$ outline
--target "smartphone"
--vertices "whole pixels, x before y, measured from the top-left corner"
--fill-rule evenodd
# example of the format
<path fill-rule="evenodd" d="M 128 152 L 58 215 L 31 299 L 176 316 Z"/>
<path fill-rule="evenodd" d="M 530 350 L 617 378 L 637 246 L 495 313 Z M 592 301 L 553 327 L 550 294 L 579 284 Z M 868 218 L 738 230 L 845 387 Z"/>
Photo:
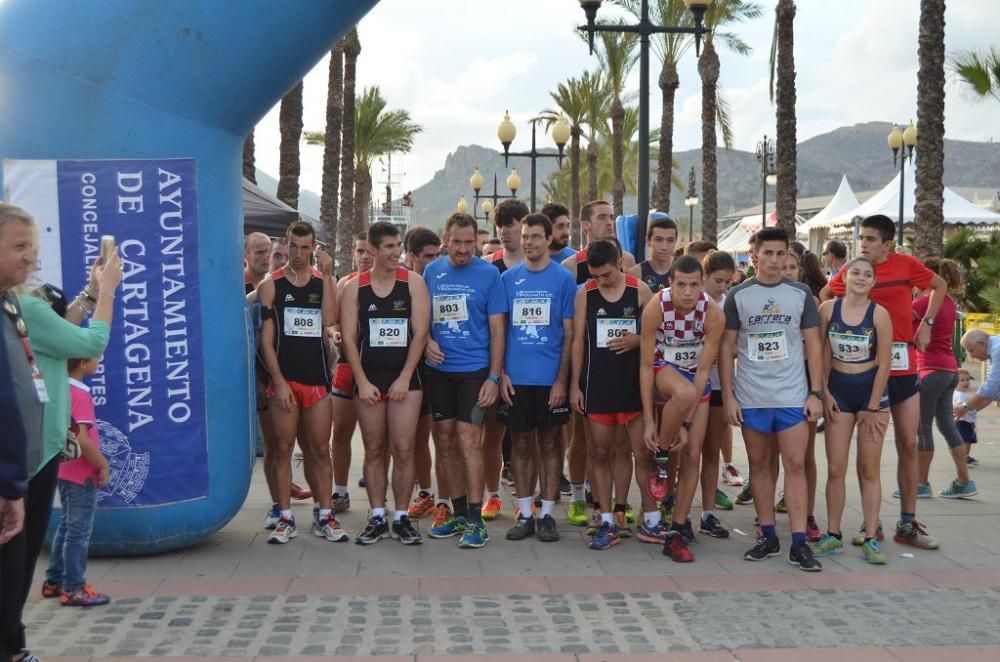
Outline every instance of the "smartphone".
<path fill-rule="evenodd" d="M 101 238 L 101 247 L 100 254 L 101 264 L 107 264 L 115 248 L 115 237 L 112 235 L 103 235 Z"/>

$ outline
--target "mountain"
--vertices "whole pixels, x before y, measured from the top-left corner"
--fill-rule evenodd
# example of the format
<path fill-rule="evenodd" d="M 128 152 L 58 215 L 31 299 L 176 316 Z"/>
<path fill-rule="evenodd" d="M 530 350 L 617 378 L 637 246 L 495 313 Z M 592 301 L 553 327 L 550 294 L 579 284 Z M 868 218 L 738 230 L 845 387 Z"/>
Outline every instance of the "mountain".
<path fill-rule="evenodd" d="M 315 219 L 319 219 L 320 213 L 320 195 L 308 189 L 301 189 L 299 196 L 299 205 L 298 210 L 302 213 Z M 276 194 L 278 181 L 276 179 L 257 167 L 256 172 L 257 186 L 272 195 Z"/>

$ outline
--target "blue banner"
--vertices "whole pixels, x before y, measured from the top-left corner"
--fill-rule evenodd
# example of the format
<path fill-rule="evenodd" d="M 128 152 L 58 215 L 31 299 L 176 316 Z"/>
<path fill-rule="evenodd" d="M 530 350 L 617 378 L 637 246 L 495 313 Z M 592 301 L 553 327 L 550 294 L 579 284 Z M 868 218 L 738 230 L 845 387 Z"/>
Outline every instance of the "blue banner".
<path fill-rule="evenodd" d="M 75 294 L 84 286 L 92 264 L 100 255 L 101 235 L 114 235 L 123 263 L 123 280 L 116 294 L 112 332 L 100 372 L 90 380 L 98 418 L 102 450 L 111 465 L 111 481 L 98 497 L 101 508 L 161 505 L 206 497 L 208 493 L 205 402 L 199 276 L 198 209 L 195 160 L 191 159 L 57 161 L 60 248 L 64 290 Z"/>

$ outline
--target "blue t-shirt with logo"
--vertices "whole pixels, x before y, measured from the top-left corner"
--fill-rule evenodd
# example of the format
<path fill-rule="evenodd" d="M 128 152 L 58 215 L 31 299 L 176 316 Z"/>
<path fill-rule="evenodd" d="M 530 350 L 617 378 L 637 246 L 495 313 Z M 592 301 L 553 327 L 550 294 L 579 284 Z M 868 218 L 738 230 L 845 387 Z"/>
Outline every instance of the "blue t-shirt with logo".
<path fill-rule="evenodd" d="M 550 259 L 556 262 L 561 264 L 563 261 L 576 254 L 577 252 L 576 250 L 568 246 L 566 246 L 557 253 L 553 254 L 550 254 Z"/>
<path fill-rule="evenodd" d="M 564 334 L 563 321 L 573 319 L 576 284 L 571 274 L 559 264 L 551 260 L 541 271 L 531 271 L 524 262 L 508 270 L 502 276 L 507 309 L 507 331 L 504 369 L 514 385 L 551 386 L 557 378 L 563 345 Z"/>
<path fill-rule="evenodd" d="M 426 266 L 423 276 L 428 288 L 431 302 L 431 336 L 438 344 L 446 359 L 441 365 L 426 364 L 431 368 L 445 372 L 470 372 L 488 367 L 490 360 L 490 343 L 489 316 L 506 312 L 506 303 L 499 271 L 489 263 L 475 257 L 465 266 L 454 266 L 448 257 L 441 257 Z"/>

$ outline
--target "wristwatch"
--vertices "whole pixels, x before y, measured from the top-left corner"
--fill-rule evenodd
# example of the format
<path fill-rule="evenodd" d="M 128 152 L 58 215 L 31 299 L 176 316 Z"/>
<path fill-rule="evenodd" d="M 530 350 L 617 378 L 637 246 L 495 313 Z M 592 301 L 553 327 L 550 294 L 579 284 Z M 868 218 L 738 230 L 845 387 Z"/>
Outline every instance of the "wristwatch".
<path fill-rule="evenodd" d="M 935 318 L 930 316 L 924 316 L 923 321 L 929 326 L 934 326 L 935 322 Z"/>
<path fill-rule="evenodd" d="M 501 376 L 498 374 L 493 373 L 488 376 L 488 380 L 494 383 L 495 384 L 499 385 L 501 380 Z"/>
<path fill-rule="evenodd" d="M 814 396 L 817 398 L 822 401 L 823 400 L 825 396 L 825 392 L 822 390 L 810 390 L 808 394 Z"/>

